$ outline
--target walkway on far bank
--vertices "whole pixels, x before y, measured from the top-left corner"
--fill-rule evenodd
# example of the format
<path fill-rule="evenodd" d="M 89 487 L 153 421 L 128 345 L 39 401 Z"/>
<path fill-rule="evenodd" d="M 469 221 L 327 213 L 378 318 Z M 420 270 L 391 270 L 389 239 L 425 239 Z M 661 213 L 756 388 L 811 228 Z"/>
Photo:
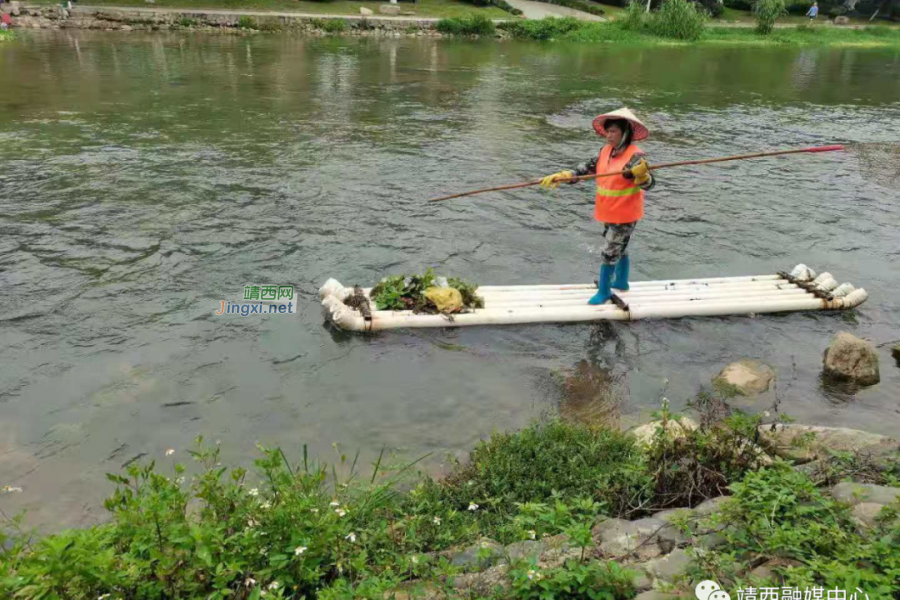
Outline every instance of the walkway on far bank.
<path fill-rule="evenodd" d="M 607 19 L 603 17 L 567 7 L 530 0 L 506 0 L 510 5 L 522 11 L 526 19 L 541 19 L 547 17 L 574 17 L 581 20 L 592 21 L 606 21 Z"/>

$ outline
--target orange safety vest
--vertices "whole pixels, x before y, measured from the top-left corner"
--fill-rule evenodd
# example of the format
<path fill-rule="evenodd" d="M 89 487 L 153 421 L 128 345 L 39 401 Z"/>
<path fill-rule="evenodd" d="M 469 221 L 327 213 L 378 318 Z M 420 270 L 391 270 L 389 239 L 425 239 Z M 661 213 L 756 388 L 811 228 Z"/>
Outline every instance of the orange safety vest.
<path fill-rule="evenodd" d="M 595 220 L 615 224 L 631 223 L 640 220 L 644 213 L 644 191 L 632 180 L 627 179 L 621 175 L 616 175 L 596 179 L 596 199 L 594 215 Z M 597 163 L 597 174 L 614 171 L 622 171 L 634 155 L 642 152 L 636 145 L 631 144 L 621 153 L 615 157 L 611 157 L 613 146 L 608 144 L 601 150 Z"/>

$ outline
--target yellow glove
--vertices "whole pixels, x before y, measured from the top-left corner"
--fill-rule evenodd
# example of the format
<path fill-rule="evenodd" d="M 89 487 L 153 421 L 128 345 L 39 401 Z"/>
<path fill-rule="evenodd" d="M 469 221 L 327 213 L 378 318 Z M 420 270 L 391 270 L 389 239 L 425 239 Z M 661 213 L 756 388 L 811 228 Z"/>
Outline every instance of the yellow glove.
<path fill-rule="evenodd" d="M 575 177 L 574 172 L 566 170 L 556 173 L 543 178 L 540 185 L 544 189 L 554 189 L 558 187 L 560 182 Z"/>
<path fill-rule="evenodd" d="M 642 159 L 630 170 L 631 174 L 634 178 L 635 183 L 642 185 L 646 184 L 650 179 L 649 170 L 649 166 L 644 159 Z"/>

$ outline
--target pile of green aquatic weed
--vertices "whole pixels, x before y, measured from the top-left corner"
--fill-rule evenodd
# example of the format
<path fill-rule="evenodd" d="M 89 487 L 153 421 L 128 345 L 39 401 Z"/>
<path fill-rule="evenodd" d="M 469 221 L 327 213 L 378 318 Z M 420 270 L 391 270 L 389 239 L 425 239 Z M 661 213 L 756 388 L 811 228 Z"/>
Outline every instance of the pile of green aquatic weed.
<path fill-rule="evenodd" d="M 462 297 L 463 309 L 484 308 L 484 302 L 482 298 L 476 295 L 477 285 L 471 284 L 460 278 L 453 277 L 445 279 L 436 275 L 430 266 L 423 274 L 389 276 L 385 278 L 371 290 L 370 298 L 375 302 L 377 310 L 411 310 L 415 312 L 436 313 L 436 308 L 425 296 L 425 291 L 432 287 L 450 287 L 459 291 Z"/>

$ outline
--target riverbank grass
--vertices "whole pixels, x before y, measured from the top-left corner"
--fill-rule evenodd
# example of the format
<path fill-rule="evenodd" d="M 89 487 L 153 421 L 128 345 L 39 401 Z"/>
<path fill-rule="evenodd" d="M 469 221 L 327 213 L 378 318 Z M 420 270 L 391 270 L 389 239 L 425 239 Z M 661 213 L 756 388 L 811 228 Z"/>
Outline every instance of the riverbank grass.
<path fill-rule="evenodd" d="M 894 507 L 869 535 L 859 535 L 848 506 L 841 505 L 784 462 L 767 463 L 757 433 L 763 419 L 738 412 L 712 423 L 711 397 L 693 404 L 701 415 L 699 427 L 686 425 L 664 405 L 654 432 L 642 440 L 614 429 L 551 421 L 515 433 L 497 434 L 476 446 L 469 460 L 440 482 L 414 472 L 415 464 L 393 463 L 382 453 L 365 478 L 343 454 L 336 469 L 310 460 L 305 451 L 296 461 L 277 449 L 262 448 L 254 473 L 220 466 L 219 448 L 199 441 L 193 451 L 170 449 L 153 461 L 107 476 L 116 488 L 105 504 L 112 521 L 102 525 L 38 538 L 22 530 L 21 518 L 0 520 L 0 598 L 35 599 L 130 598 L 136 600 L 161 600 L 165 598 L 373 600 L 415 596 L 410 588 L 430 589 L 432 598 L 470 597 L 456 586 L 469 570 L 484 570 L 504 556 L 503 589 L 481 590 L 485 600 L 593 597 L 620 600 L 633 599 L 638 572 L 598 553 L 596 525 L 611 517 L 632 520 L 674 507 L 690 507 L 722 494 L 735 493 L 715 522 L 701 525 L 724 536 L 725 544 L 713 549 L 694 539 L 686 520 L 684 542 L 694 547 L 687 555 L 693 576 L 741 583 L 749 569 L 772 557 L 793 566 L 784 575 L 784 585 L 824 584 L 846 590 L 862 585 L 877 598 L 900 594 L 900 520 Z M 561 561 L 540 564 L 521 550 L 546 539 L 573 549 Z M 769 583 L 782 583 L 773 573 Z"/>
<path fill-rule="evenodd" d="M 360 16 L 360 7 L 369 9 L 379 16 L 379 6 L 387 2 L 356 1 L 352 0 L 333 0 L 320 2 L 304 0 L 156 0 L 151 5 L 144 0 L 90 0 L 78 4 L 94 7 L 131 7 L 157 9 L 226 10 L 237 11 L 264 11 L 309 14 Z M 412 13 L 411 16 L 427 18 L 462 18 L 474 15 L 482 15 L 491 19 L 507 19 L 513 17 L 507 12 L 494 6 L 481 7 L 459 0 L 418 0 L 418 2 L 400 2 L 401 11 Z M 30 4 L 59 4 L 52 0 L 29 1 Z"/>
<path fill-rule="evenodd" d="M 638 15 L 632 19 L 626 14 L 613 23 L 584 22 L 571 18 L 513 22 L 504 23 L 497 26 L 515 38 L 539 41 L 551 41 L 648 45 L 670 44 L 787 46 L 892 47 L 900 48 L 900 30 L 882 26 L 873 26 L 860 29 L 843 29 L 835 27 L 803 26 L 792 28 L 775 28 L 769 35 L 763 35 L 751 28 L 705 26 L 702 30 L 691 23 L 669 27 L 669 22 L 655 15 L 650 17 Z"/>

